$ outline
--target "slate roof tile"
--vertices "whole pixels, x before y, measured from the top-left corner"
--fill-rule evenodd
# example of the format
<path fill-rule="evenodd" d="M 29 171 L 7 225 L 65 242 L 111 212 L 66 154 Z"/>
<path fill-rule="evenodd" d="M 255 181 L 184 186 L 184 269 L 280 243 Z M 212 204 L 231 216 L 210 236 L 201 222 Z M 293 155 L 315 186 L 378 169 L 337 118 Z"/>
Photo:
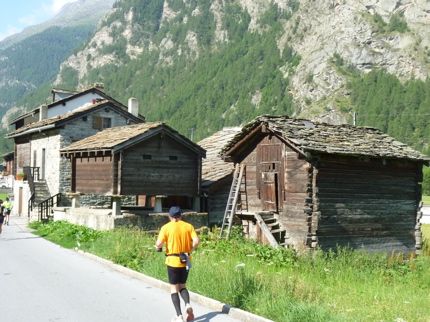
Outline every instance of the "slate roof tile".
<path fill-rule="evenodd" d="M 309 120 L 291 118 L 287 116 L 278 116 L 262 115 L 244 126 L 241 132 L 236 135 L 226 144 L 221 153 L 225 155 L 229 150 L 252 130 L 262 124 L 266 125 L 268 129 L 294 145 L 303 152 L 325 153 L 342 155 L 374 157 L 379 158 L 387 158 L 429 161 L 428 157 L 375 128 L 354 126 L 345 124 L 341 125 L 334 125 L 323 123 L 314 122 Z"/>
<path fill-rule="evenodd" d="M 203 160 L 202 167 L 202 186 L 205 187 L 209 186 L 210 184 L 223 178 L 231 173 L 234 169 L 234 165 L 230 162 L 226 162 L 221 158 L 219 154 L 224 145 L 238 133 L 240 132 L 241 128 L 239 127 L 232 127 L 228 128 L 225 128 L 202 140 L 197 143 L 207 151 L 206 155 L 206 159 Z"/>

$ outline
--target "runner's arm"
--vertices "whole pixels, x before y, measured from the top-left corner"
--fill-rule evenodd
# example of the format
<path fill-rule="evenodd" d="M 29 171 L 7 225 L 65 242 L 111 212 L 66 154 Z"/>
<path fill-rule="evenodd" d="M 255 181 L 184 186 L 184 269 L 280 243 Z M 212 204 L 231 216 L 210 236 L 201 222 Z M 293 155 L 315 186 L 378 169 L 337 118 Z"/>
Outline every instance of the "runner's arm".
<path fill-rule="evenodd" d="M 157 239 L 156 244 L 155 242 L 155 247 L 158 248 L 162 248 L 164 243 L 162 240 Z"/>
<path fill-rule="evenodd" d="M 158 237 L 156 241 L 155 246 L 158 250 L 162 248 L 166 240 L 165 232 L 164 227 L 162 227 L 159 233 Z"/>
<path fill-rule="evenodd" d="M 197 248 L 200 242 L 199 238 L 196 236 L 197 237 L 193 237 L 192 240 L 192 251 L 195 251 Z"/>

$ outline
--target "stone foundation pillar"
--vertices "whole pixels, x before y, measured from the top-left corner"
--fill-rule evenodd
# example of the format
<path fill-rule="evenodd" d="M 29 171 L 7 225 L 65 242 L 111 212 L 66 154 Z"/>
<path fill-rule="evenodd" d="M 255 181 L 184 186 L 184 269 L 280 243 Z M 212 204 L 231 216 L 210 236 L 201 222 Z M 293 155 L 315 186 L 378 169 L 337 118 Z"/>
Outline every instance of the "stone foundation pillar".
<path fill-rule="evenodd" d="M 115 216 L 120 216 L 121 214 L 121 196 L 112 196 L 112 215 Z"/>
<path fill-rule="evenodd" d="M 155 196 L 155 203 L 154 212 L 160 212 L 158 213 L 162 212 L 162 201 L 165 197 L 166 198 L 168 197 L 164 195 L 159 195 Z"/>
<path fill-rule="evenodd" d="M 67 193 L 67 196 L 71 198 L 71 208 L 79 208 L 80 206 L 80 200 L 81 194 L 79 193 Z"/>

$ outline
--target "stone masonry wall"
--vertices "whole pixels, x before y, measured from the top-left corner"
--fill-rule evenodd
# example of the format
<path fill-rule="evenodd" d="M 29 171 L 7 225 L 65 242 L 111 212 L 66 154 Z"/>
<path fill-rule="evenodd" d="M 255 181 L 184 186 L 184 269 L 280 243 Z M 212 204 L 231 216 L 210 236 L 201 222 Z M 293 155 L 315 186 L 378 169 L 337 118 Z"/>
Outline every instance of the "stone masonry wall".
<path fill-rule="evenodd" d="M 42 172 L 42 149 L 45 149 L 45 177 L 51 196 L 59 192 L 59 188 L 60 158 L 61 160 L 59 151 L 61 138 L 58 130 L 53 131 L 45 132 L 34 135 L 31 141 L 30 147 L 31 151 L 30 153 L 31 157 L 31 166 L 41 167 L 40 168 Z M 36 162 L 33 160 L 36 152 Z M 39 175 L 43 175 L 41 171 Z"/>
<path fill-rule="evenodd" d="M 54 221 L 64 220 L 74 224 L 86 226 L 98 230 L 110 230 L 119 227 L 137 227 L 147 231 L 157 231 L 165 224 L 169 222 L 169 215 L 165 213 L 159 213 L 155 214 L 147 211 L 122 211 L 121 216 L 113 216 L 111 209 L 77 208 L 72 208 L 56 207 L 54 210 Z M 208 219 L 207 213 L 196 213 L 192 212 L 184 214 L 184 221 L 191 223 L 196 229 L 204 227 L 207 227 Z"/>
<path fill-rule="evenodd" d="M 110 208 L 111 206 L 111 196 L 100 195 L 94 194 L 87 194 L 80 196 L 80 205 L 83 207 L 91 207 Z M 136 196 L 121 196 L 121 205 L 126 206 L 132 206 L 136 205 Z"/>
<path fill-rule="evenodd" d="M 127 118 L 123 116 L 109 107 L 106 107 L 102 109 L 86 115 L 66 124 L 64 128 L 61 131 L 61 148 L 65 148 L 72 143 L 93 135 L 97 133 L 99 130 L 93 128 L 93 120 L 94 116 L 106 117 L 111 118 L 111 126 L 114 127 L 127 125 Z M 71 190 L 71 177 L 72 179 L 71 163 L 70 159 L 64 158 L 60 160 L 59 187 L 59 191 L 63 193 L 70 192 Z"/>

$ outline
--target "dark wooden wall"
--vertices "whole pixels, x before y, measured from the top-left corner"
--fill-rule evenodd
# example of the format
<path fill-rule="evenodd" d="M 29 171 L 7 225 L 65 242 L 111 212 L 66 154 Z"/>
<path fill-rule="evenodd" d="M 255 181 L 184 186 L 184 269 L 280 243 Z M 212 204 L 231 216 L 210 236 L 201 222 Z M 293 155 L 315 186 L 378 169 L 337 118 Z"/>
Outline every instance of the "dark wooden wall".
<path fill-rule="evenodd" d="M 255 149 L 247 155 L 247 156 L 241 163 L 246 166 L 245 171 L 245 190 L 241 192 L 240 198 L 243 204 L 242 209 L 244 211 L 251 212 L 255 212 L 262 211 L 262 206 L 260 198 L 259 191 L 257 183 L 257 172 L 256 155 L 257 157 L 256 149 Z M 246 201 L 246 203 L 243 202 Z"/>
<path fill-rule="evenodd" d="M 283 211 L 278 220 L 287 231 L 287 243 L 294 246 L 296 248 L 304 248 L 307 242 L 307 238 L 309 230 L 308 216 L 305 212 L 308 206 L 310 200 L 307 200 L 308 194 L 308 189 L 311 184 L 310 172 L 312 171 L 312 166 L 305 160 L 299 157 L 299 154 L 287 146 L 285 146 L 285 158 L 286 162 L 285 171 L 285 191 Z"/>
<path fill-rule="evenodd" d="M 305 213 L 308 201 L 308 189 L 311 184 L 311 178 L 309 174 L 313 169 L 306 160 L 300 159 L 298 153 L 292 150 L 275 136 L 267 136 L 261 140 L 242 162 L 246 167 L 245 178 L 246 186 L 245 193 L 240 194 L 243 206 L 243 210 L 249 212 L 273 211 L 279 213 L 279 221 L 283 228 L 287 230 L 288 243 L 298 248 L 302 248 L 306 245 L 309 230 L 308 215 Z M 270 178 L 265 177 L 265 173 L 276 173 L 277 178 L 276 183 L 278 186 L 275 190 L 278 200 L 278 206 L 271 209 L 266 200 L 276 196 L 266 192 L 263 190 L 273 188 L 270 182 Z"/>
<path fill-rule="evenodd" d="M 29 142 L 16 142 L 15 146 L 16 166 L 16 173 L 21 172 L 23 171 L 23 167 L 28 166 L 30 166 L 31 159 L 30 144 Z"/>
<path fill-rule="evenodd" d="M 414 227 L 416 223 L 417 209 L 421 194 L 419 182 L 421 181 L 421 164 L 402 161 L 365 160 L 356 158 L 344 158 L 332 156 L 325 156 L 317 163 L 318 173 L 316 178 L 317 194 L 319 202 L 318 206 L 320 214 L 317 232 L 319 246 L 324 249 L 336 247 L 336 245 L 349 246 L 353 248 L 380 251 L 414 251 L 415 247 Z"/>
<path fill-rule="evenodd" d="M 74 179 L 73 181 L 75 186 L 73 190 L 76 192 L 85 193 L 111 194 L 113 185 L 112 156 L 106 156 L 104 157 L 100 156 L 94 157 L 77 157 L 73 159 L 75 163 L 74 166 Z"/>
<path fill-rule="evenodd" d="M 149 195 L 166 195 L 187 196 L 191 197 L 198 196 L 201 176 L 201 161 L 198 155 L 165 134 L 160 134 L 128 149 L 123 152 L 122 162 L 120 171 L 121 175 L 121 194 L 136 195 L 144 194 Z M 177 160 L 170 160 L 170 156 L 177 157 Z"/>
<path fill-rule="evenodd" d="M 207 209 L 209 217 L 208 218 L 210 224 L 215 224 L 219 226 L 222 224 L 223 219 L 231 186 L 232 180 L 232 175 L 230 175 L 214 184 L 213 184 L 208 192 L 208 209 Z"/>

